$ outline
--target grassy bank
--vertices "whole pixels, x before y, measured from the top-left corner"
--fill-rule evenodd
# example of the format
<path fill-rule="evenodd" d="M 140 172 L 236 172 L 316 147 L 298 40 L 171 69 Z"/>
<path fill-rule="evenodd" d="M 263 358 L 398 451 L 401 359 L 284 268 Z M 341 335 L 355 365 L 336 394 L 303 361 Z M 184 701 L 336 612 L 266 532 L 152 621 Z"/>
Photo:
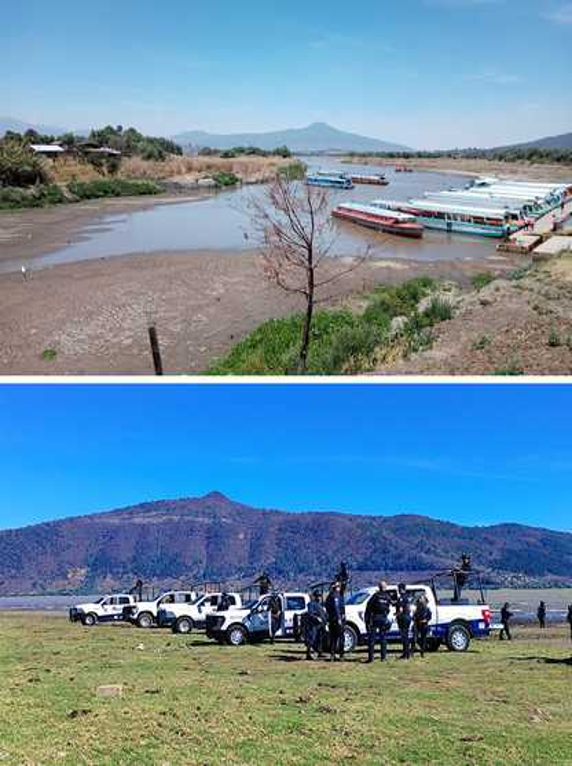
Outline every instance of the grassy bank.
<path fill-rule="evenodd" d="M 430 345 L 432 340 L 431 328 L 434 324 L 452 317 L 452 307 L 446 298 L 435 294 L 439 286 L 428 277 L 408 281 L 400 286 L 381 286 L 365 299 L 357 311 L 347 308 L 317 312 L 314 318 L 308 364 L 308 373 L 317 375 L 336 374 L 353 374 L 373 369 L 377 363 L 396 354 L 402 356 Z M 210 368 L 209 373 L 214 375 L 237 374 L 280 375 L 295 372 L 303 324 L 303 316 L 298 314 L 284 319 L 273 319 L 264 323 L 233 348 L 229 354 Z"/>
<path fill-rule="evenodd" d="M 387 664 L 363 665 L 363 649 L 341 664 L 305 663 L 301 646 L 291 643 L 233 649 L 212 644 L 201 636 L 175 637 L 168 632 L 113 626 L 87 630 L 54 616 L 0 613 L 0 667 L 4 681 L 0 689 L 0 759 L 7 764 L 59 762 L 65 764 L 87 763 L 314 764 L 327 762 L 386 763 L 569 763 L 572 702 L 569 692 L 571 647 L 565 628 L 548 629 L 541 637 L 535 629 L 517 628 L 515 642 L 475 642 L 466 655 L 443 652 L 407 663 L 396 661 L 394 653 Z M 111 699 L 97 697 L 98 685 L 122 684 L 123 696 Z"/>
<path fill-rule="evenodd" d="M 47 207 L 57 204 L 73 203 L 85 200 L 113 197 L 139 196 L 160 194 L 163 190 L 158 184 L 151 181 L 115 178 L 100 178 L 92 181 L 73 181 L 64 187 L 53 184 L 25 189 L 12 188 L 0 189 L 0 210 L 13 210 L 31 208 Z"/>

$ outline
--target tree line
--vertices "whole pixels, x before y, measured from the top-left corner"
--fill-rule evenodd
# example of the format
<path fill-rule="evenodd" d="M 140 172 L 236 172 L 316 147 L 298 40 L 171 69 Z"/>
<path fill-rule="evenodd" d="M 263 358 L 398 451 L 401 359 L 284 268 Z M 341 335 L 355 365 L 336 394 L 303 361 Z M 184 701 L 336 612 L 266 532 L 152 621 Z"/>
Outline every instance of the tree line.
<path fill-rule="evenodd" d="M 509 162 L 526 162 L 542 164 L 572 164 L 572 149 L 562 148 L 553 149 L 533 147 L 511 147 L 499 149 L 480 149 L 474 148 L 459 150 L 415 151 L 387 152 L 352 152 L 347 155 L 352 158 L 360 158 L 371 157 L 406 160 L 411 159 L 478 159 Z"/>

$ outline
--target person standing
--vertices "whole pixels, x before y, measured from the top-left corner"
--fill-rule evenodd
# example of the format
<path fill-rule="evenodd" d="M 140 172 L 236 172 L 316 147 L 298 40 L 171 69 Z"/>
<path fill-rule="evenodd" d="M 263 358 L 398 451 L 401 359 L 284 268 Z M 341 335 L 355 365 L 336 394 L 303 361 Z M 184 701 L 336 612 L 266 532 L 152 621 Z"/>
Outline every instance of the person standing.
<path fill-rule="evenodd" d="M 342 660 L 344 651 L 343 640 L 345 617 L 345 602 L 344 597 L 341 591 L 341 584 L 336 581 L 331 586 L 325 605 L 328 618 L 328 624 L 330 639 L 330 657 L 331 661 Z"/>
<path fill-rule="evenodd" d="M 375 644 L 379 636 L 380 646 L 381 661 L 385 661 L 387 656 L 387 634 L 389 633 L 391 625 L 390 613 L 391 605 L 391 599 L 387 590 L 387 583 L 382 580 L 379 584 L 379 588 L 370 598 L 367 604 L 365 612 L 365 621 L 368 637 L 368 662 L 372 663 L 374 659 L 375 649 Z"/>
<path fill-rule="evenodd" d="M 324 638 L 328 617 L 322 601 L 322 595 L 320 591 L 316 590 L 313 594 L 312 599 L 309 604 L 307 612 L 305 616 L 305 629 L 304 634 L 307 653 L 306 653 L 307 660 L 313 660 L 317 656 L 321 656 L 323 651 Z"/>
<path fill-rule="evenodd" d="M 275 643 L 275 637 L 280 629 L 282 621 L 282 602 L 280 596 L 277 594 L 273 594 L 270 598 L 269 604 L 270 622 L 270 637 L 271 643 Z"/>
<path fill-rule="evenodd" d="M 537 616 L 540 628 L 545 630 L 546 626 L 546 618 L 547 612 L 546 605 L 544 601 L 540 601 L 540 603 L 537 612 Z"/>
<path fill-rule="evenodd" d="M 569 623 L 570 629 L 571 639 L 572 641 L 572 605 L 571 603 L 568 607 L 567 618 L 567 622 Z"/>
<path fill-rule="evenodd" d="M 432 612 L 428 604 L 427 598 L 422 594 L 417 600 L 413 621 L 414 625 L 413 653 L 418 645 L 422 659 L 427 648 L 427 638 L 429 633 L 432 616 Z"/>
<path fill-rule="evenodd" d="M 402 652 L 401 659 L 409 660 L 411 657 L 411 641 L 410 632 L 412 621 L 411 606 L 411 602 L 404 583 L 400 583 L 398 587 L 398 595 L 396 603 L 396 612 L 397 622 L 401 637 L 402 647 Z"/>
<path fill-rule="evenodd" d="M 504 640 L 505 636 L 509 641 L 512 640 L 512 635 L 510 629 L 510 621 L 514 614 L 510 610 L 510 604 L 506 601 L 501 610 L 501 620 L 502 628 L 499 635 L 499 640 Z"/>

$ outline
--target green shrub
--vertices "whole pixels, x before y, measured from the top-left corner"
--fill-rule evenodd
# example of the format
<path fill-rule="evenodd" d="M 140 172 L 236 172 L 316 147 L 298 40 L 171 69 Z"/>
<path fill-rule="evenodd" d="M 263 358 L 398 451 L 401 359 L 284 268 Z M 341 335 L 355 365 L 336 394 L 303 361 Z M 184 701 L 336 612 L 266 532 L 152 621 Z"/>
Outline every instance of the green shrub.
<path fill-rule="evenodd" d="M 280 176 L 292 181 L 305 179 L 307 167 L 303 162 L 295 161 L 284 167 L 279 168 L 278 172 Z"/>
<path fill-rule="evenodd" d="M 111 178 L 105 178 L 87 182 L 73 181 L 68 186 L 71 193 L 77 198 L 82 200 L 114 197 L 152 195 L 159 194 L 162 190 L 160 186 L 154 182 L 143 180 L 134 180 Z"/>
<path fill-rule="evenodd" d="M 548 347 L 558 347 L 562 345 L 560 337 L 554 328 L 552 328 L 549 336 L 548 343 Z"/>
<path fill-rule="evenodd" d="M 21 188 L 46 183 L 48 179 L 44 161 L 32 151 L 27 144 L 14 141 L 0 141 L 0 186 Z"/>
<path fill-rule="evenodd" d="M 495 277 L 491 272 L 481 272 L 473 277 L 471 281 L 473 287 L 477 290 L 481 290 L 493 281 L 494 281 Z"/>
<path fill-rule="evenodd" d="M 31 190 L 27 190 L 12 188 L 0 189 L 0 210 L 15 210 L 25 208 L 40 208 L 63 203 L 67 201 L 62 189 L 56 185 L 43 186 L 35 187 Z"/>
<path fill-rule="evenodd" d="M 488 336 L 484 335 L 474 342 L 472 348 L 477 351 L 484 350 L 491 344 L 491 340 Z"/>
<path fill-rule="evenodd" d="M 357 373 L 373 369 L 377 350 L 390 346 L 390 321 L 397 316 L 409 316 L 406 332 L 406 352 L 426 348 L 434 341 L 430 327 L 450 314 L 438 302 L 421 315 L 417 313 L 418 303 L 434 285 L 431 279 L 417 279 L 396 287 L 388 286 L 378 287 L 370 297 L 365 311 L 360 315 L 345 309 L 319 311 L 314 315 L 309 350 L 307 372 L 314 375 Z M 261 325 L 230 351 L 228 355 L 210 368 L 209 374 L 241 374 L 274 375 L 296 373 L 304 319 L 302 313 L 287 318 L 270 320 Z"/>
<path fill-rule="evenodd" d="M 236 175 L 234 173 L 221 171 L 211 176 L 218 186 L 223 188 L 235 186 L 241 183 L 241 179 Z"/>

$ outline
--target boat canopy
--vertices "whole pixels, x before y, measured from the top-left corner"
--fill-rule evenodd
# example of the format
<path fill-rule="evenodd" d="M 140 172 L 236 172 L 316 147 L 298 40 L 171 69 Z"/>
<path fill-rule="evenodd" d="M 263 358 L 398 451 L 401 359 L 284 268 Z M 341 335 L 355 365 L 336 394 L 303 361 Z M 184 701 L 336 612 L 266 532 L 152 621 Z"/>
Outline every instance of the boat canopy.
<path fill-rule="evenodd" d="M 417 220 L 414 215 L 408 213 L 404 213 L 394 208 L 385 207 L 385 208 L 380 205 L 374 204 L 369 205 L 349 202 L 338 205 L 338 209 L 342 210 L 346 210 L 350 212 L 358 212 L 370 215 L 376 215 L 378 216 L 386 214 L 397 221 L 404 222 L 413 222 Z"/>
<path fill-rule="evenodd" d="M 442 203 L 435 202 L 427 200 L 412 200 L 407 203 L 400 203 L 400 208 L 411 208 L 426 212 L 438 212 L 469 216 L 481 216 L 487 218 L 496 218 L 504 220 L 506 216 L 510 214 L 509 210 L 502 208 L 493 208 Z"/>

